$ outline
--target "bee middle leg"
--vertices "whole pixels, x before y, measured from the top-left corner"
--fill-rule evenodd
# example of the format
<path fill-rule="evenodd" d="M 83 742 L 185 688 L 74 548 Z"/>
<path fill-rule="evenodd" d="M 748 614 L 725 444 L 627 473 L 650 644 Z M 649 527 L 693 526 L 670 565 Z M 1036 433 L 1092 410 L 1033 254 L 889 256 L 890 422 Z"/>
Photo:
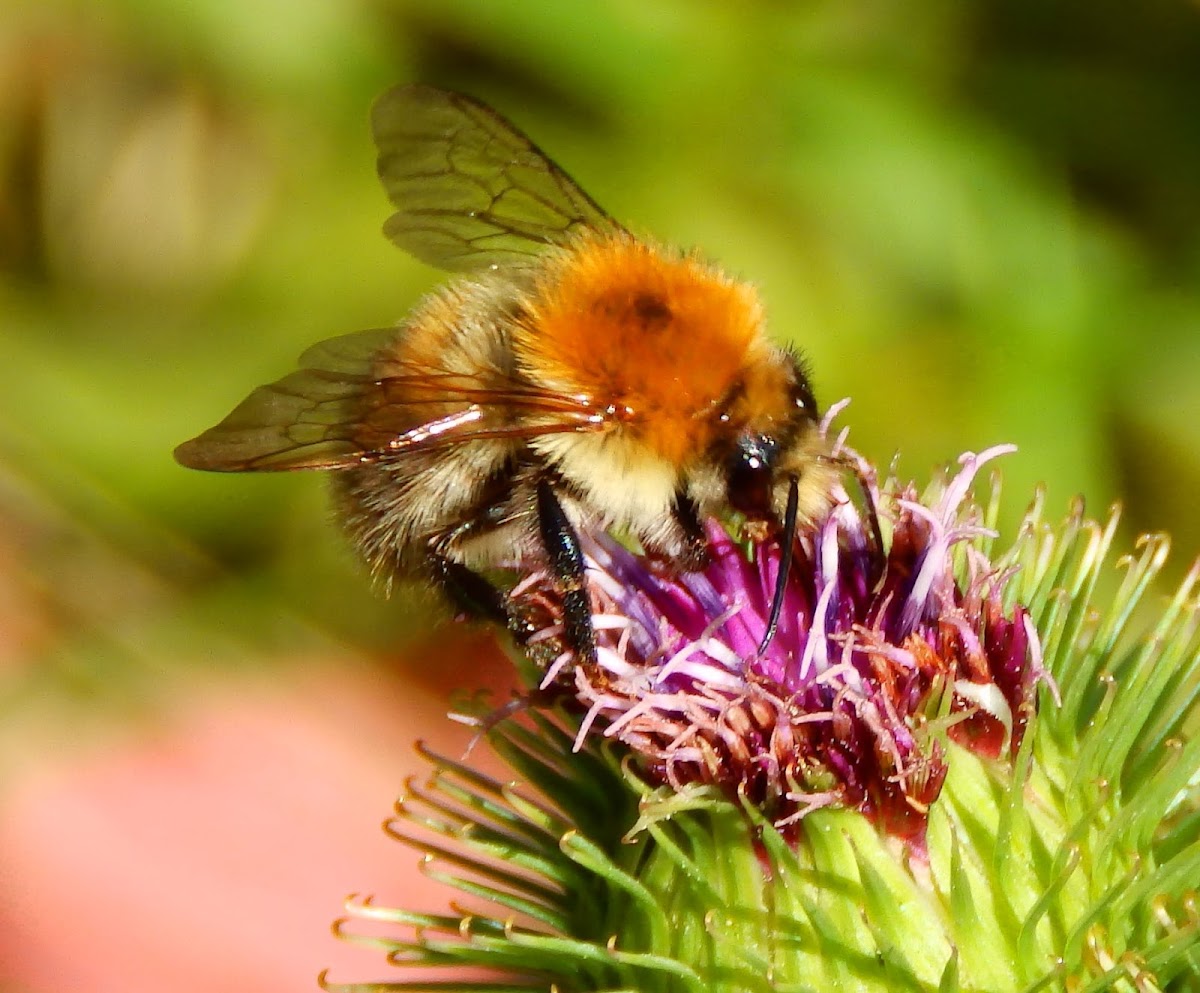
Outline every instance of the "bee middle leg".
<path fill-rule="evenodd" d="M 584 664 L 594 664 L 597 658 L 596 654 L 595 633 L 592 625 L 590 602 L 586 585 L 585 564 L 577 533 L 567 516 L 551 484 L 544 477 L 536 483 L 536 509 L 541 541 L 547 555 L 550 572 L 562 597 L 564 636 L 567 646 L 574 651 L 578 660 Z"/>

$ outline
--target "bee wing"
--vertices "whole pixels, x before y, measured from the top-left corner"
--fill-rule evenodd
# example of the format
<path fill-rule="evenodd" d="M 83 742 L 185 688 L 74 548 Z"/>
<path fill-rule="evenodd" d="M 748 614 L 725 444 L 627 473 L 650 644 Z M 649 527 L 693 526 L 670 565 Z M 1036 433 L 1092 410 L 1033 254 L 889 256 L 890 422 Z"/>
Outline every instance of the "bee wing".
<path fill-rule="evenodd" d="M 359 332 L 318 344 L 301 356 L 304 367 L 271 384 L 257 388 L 219 424 L 175 449 L 176 460 L 186 467 L 214 471 L 270 471 L 300 469 L 335 469 L 374 463 L 382 459 L 487 438 L 526 439 L 549 433 L 601 430 L 605 419 L 585 400 L 543 390 L 515 381 L 482 386 L 480 377 L 437 370 L 415 370 L 409 374 L 377 378 L 370 373 L 372 356 L 396 331 Z M 435 417 L 421 416 L 432 404 L 446 412 Z"/>
<path fill-rule="evenodd" d="M 372 110 L 372 132 L 379 152 L 377 166 L 384 188 L 397 210 L 385 223 L 384 232 L 393 242 L 424 262 L 451 271 L 472 271 L 496 265 L 522 264 L 583 228 L 614 232 L 622 229 L 525 135 L 491 109 L 463 95 L 421 85 L 395 87 L 379 97 Z"/>

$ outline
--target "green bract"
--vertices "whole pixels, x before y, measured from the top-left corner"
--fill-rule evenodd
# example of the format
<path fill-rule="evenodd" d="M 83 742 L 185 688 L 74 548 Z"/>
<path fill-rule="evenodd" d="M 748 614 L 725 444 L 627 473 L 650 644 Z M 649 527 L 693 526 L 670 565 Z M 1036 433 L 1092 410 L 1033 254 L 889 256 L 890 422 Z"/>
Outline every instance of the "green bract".
<path fill-rule="evenodd" d="M 1199 655 L 1195 566 L 1164 609 L 1150 592 L 1169 546 L 1164 536 L 1144 537 L 1133 555 L 1111 561 L 1116 513 L 1102 524 L 1086 519 L 1079 506 L 1057 527 L 1045 524 L 1039 496 L 1010 548 L 997 555 L 985 528 L 945 552 L 961 575 L 975 549 L 1001 571 L 1017 569 L 1005 588 L 1006 606 L 1024 605 L 1037 628 L 1048 676 L 1017 753 L 990 759 L 955 741 L 935 714 L 926 728 L 944 750 L 947 773 L 940 793 L 930 806 L 922 845 L 901 840 L 855 809 L 824 807 L 779 828 L 746 796 L 707 785 L 666 786 L 599 728 L 577 747 L 578 717 L 568 708 L 534 709 L 489 729 L 488 739 L 514 772 L 511 784 L 487 778 L 460 762 L 429 754 L 432 776 L 403 799 L 390 830 L 426 855 L 425 870 L 456 893 L 453 913 L 438 916 L 354 902 L 340 932 L 384 951 L 395 965 L 419 967 L 382 982 L 329 988 L 343 990 L 705 991 L 850 993 L 856 991 L 1190 990 L 1200 988 L 1200 915 L 1194 889 L 1200 878 L 1200 738 L 1196 737 Z M 986 524 L 996 513 L 998 486 L 984 509 L 968 500 L 962 514 Z M 435 966 L 477 967 L 470 982 L 448 981 Z M 393 937 L 365 937 L 364 919 L 395 925 Z M 1117 569 L 1124 572 L 1112 596 L 1095 592 Z M 928 505 L 945 493 L 942 480 L 923 499 Z M 1155 611 L 1147 629 L 1133 618 Z"/>

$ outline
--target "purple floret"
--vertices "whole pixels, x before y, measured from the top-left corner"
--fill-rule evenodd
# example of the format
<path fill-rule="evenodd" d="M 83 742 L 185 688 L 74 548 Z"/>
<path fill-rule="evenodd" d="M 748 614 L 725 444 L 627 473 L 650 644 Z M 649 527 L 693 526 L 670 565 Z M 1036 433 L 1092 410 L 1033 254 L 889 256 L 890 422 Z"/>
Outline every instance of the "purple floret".
<path fill-rule="evenodd" d="M 749 557 L 717 521 L 706 522 L 713 560 L 703 572 L 671 576 L 606 535 L 584 536 L 598 653 L 596 665 L 577 665 L 561 643 L 557 595 L 544 576 L 532 576 L 513 592 L 514 606 L 541 631 L 531 640 L 547 661 L 543 689 L 568 695 L 583 710 L 578 745 L 594 734 L 621 741 L 641 756 L 648 775 L 676 788 L 699 782 L 742 794 L 784 828 L 814 809 L 834 804 L 859 809 L 892 833 L 917 841 L 947 773 L 942 735 L 989 758 L 1009 757 L 1018 746 L 1043 673 L 1037 635 L 1024 607 L 1004 608 L 1003 592 L 1012 575 L 998 572 L 970 540 L 985 534 L 968 494 L 980 466 L 1012 448 L 1002 447 L 961 458 L 961 468 L 929 506 L 891 480 L 880 493 L 867 464 L 859 462 L 865 506 L 840 489 L 829 512 L 798 535 L 777 633 L 764 655 L 758 654 L 780 563 L 780 547 L 768 540 Z M 881 547 L 876 512 L 891 536 Z"/>

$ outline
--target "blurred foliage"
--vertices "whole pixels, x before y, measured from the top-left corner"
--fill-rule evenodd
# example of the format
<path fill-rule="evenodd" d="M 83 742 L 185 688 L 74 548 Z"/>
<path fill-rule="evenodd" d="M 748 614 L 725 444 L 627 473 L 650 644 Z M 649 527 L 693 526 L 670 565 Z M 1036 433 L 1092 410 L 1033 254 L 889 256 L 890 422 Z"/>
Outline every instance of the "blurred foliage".
<path fill-rule="evenodd" d="M 1130 529 L 1169 529 L 1180 547 L 1177 570 L 1200 545 L 1194 499 L 1200 472 L 1200 5 L 1179 1 L 1042 4 L 1029 0 L 878 2 L 751 0 L 301 0 L 297 2 L 10 0 L 0 27 L 0 493 L 4 615 L 19 619 L 21 659 L 52 660 L 69 685 L 102 686 L 112 677 L 114 632 L 129 646 L 172 643 L 191 664 L 212 663 L 217 630 L 274 647 L 326 633 L 380 651 L 405 640 L 415 615 L 408 599 L 378 600 L 327 520 L 320 478 L 205 476 L 176 467 L 172 446 L 218 420 L 253 386 L 281 375 L 307 345 L 326 336 L 397 321 L 440 276 L 400 254 L 378 234 L 388 207 L 375 179 L 366 116 L 372 97 L 396 81 L 424 80 L 473 93 L 519 123 L 616 216 L 672 242 L 698 246 L 763 287 L 774 330 L 809 354 L 821 400 L 854 399 L 843 420 L 861 451 L 918 477 L 962 451 L 1013 440 L 1022 450 L 1005 465 L 1011 525 L 1036 481 L 1045 480 L 1053 507 L 1082 491 L 1095 509 L 1123 497 Z"/>

